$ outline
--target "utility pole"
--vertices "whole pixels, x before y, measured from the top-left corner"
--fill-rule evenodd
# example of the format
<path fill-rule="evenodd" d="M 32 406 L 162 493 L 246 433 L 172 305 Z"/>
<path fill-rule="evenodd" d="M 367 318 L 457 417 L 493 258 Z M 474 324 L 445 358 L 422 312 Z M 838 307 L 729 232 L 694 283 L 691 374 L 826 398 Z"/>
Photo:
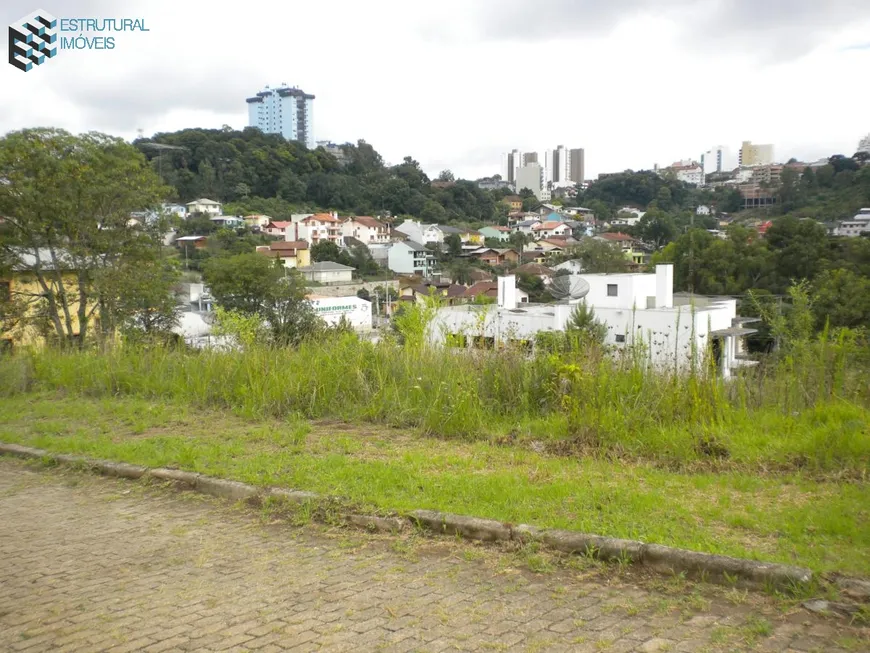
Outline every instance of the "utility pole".
<path fill-rule="evenodd" d="M 697 209 L 695 206 L 690 216 L 690 225 L 689 256 L 689 273 L 688 286 L 690 297 L 693 296 L 694 290 L 694 217 Z"/>

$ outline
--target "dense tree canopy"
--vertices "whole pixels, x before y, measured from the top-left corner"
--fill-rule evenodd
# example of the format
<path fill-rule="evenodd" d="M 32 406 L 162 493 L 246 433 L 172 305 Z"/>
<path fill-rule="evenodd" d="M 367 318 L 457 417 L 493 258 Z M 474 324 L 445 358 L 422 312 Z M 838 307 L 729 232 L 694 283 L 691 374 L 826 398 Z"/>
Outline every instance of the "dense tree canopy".
<path fill-rule="evenodd" d="M 227 211 L 234 213 L 261 213 L 285 219 L 295 210 L 333 209 L 363 215 L 390 213 L 394 215 L 414 215 L 428 222 L 490 221 L 497 218 L 496 195 L 478 188 L 475 182 L 463 180 L 444 188 L 434 188 L 416 160 L 406 156 L 399 165 L 387 167 L 376 150 L 364 141 L 345 147 L 346 166 L 321 148 L 309 150 L 303 145 L 273 134 L 265 134 L 253 127 L 242 131 L 189 129 L 173 133 L 158 133 L 153 138 L 136 140 L 135 144 L 149 159 L 155 171 L 176 190 L 176 198 L 184 202 L 203 197 L 227 203 Z M 452 172 L 443 171 L 442 180 L 452 180 Z"/>

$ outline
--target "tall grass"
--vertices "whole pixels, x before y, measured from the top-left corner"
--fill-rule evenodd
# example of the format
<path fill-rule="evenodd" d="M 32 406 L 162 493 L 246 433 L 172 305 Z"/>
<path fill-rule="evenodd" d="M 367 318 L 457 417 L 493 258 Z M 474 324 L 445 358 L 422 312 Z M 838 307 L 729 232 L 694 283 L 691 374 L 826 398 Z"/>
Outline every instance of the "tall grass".
<path fill-rule="evenodd" d="M 165 398 L 200 406 L 228 409 L 248 418 L 279 417 L 301 414 L 311 418 L 335 418 L 414 427 L 430 434 L 467 439 L 487 438 L 498 441 L 534 441 L 556 453 L 638 457 L 674 462 L 756 463 L 866 474 L 870 460 L 870 434 L 867 426 L 870 401 L 865 364 L 855 365 L 856 356 L 862 351 L 854 339 L 819 339 L 795 354 L 746 372 L 727 383 L 706 368 L 679 373 L 651 369 L 630 355 L 615 358 L 594 350 L 533 356 L 519 350 L 471 352 L 406 344 L 362 342 L 350 334 L 331 341 L 314 341 L 298 349 L 252 348 L 239 352 L 120 347 L 109 351 L 61 352 L 47 349 L 0 360 L 0 395 L 47 388 L 95 396 L 133 395 L 150 398 Z"/>

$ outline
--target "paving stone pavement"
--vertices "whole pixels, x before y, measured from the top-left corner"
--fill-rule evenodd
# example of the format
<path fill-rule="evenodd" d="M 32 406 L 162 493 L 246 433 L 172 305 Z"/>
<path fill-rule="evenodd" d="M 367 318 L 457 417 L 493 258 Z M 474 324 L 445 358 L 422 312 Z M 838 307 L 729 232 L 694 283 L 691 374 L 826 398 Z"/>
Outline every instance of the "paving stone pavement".
<path fill-rule="evenodd" d="M 0 651 L 257 651 L 526 651 L 686 652 L 754 649 L 766 651 L 851 651 L 868 649 L 867 633 L 843 621 L 816 617 L 799 608 L 784 610 L 769 597 L 610 571 L 569 567 L 538 574 L 516 567 L 517 555 L 445 539 L 400 538 L 312 526 L 268 525 L 254 512 L 193 495 L 70 471 L 37 469 L 20 462 L 0 458 Z"/>

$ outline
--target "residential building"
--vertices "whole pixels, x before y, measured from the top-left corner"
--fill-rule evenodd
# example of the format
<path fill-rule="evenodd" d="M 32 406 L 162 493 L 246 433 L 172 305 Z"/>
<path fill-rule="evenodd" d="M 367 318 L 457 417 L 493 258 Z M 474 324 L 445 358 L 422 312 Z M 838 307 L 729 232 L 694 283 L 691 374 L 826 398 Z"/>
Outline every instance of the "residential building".
<path fill-rule="evenodd" d="M 726 172 L 733 170 L 736 166 L 730 151 L 726 146 L 718 145 L 703 153 L 702 152 L 700 164 L 705 175 Z"/>
<path fill-rule="evenodd" d="M 483 236 L 484 240 L 489 239 L 494 239 L 506 242 L 509 241 L 512 230 L 508 227 L 502 226 L 487 226 L 480 229 L 479 233 Z"/>
<path fill-rule="evenodd" d="M 470 251 L 467 255 L 470 257 L 486 263 L 493 266 L 498 266 L 506 264 L 514 264 L 519 262 L 520 256 L 516 250 L 511 248 L 486 248 L 484 247 Z"/>
<path fill-rule="evenodd" d="M 567 247 L 566 241 L 544 239 L 526 244 L 523 249 L 523 255 L 525 260 L 530 260 L 536 263 L 544 263 L 550 254 L 563 252 Z"/>
<path fill-rule="evenodd" d="M 859 143 L 857 148 L 856 153 L 860 152 L 864 152 L 870 154 L 870 133 L 868 133 Z"/>
<path fill-rule="evenodd" d="M 446 225 L 431 224 L 433 225 L 424 225 L 422 239 L 423 244 L 443 244 L 445 239 L 449 235 L 454 234 L 459 235 L 461 240 L 462 230 L 458 228 Z"/>
<path fill-rule="evenodd" d="M 408 285 L 403 285 L 399 292 L 399 299 L 402 301 L 412 301 L 423 305 L 427 297 L 437 296 L 448 304 L 462 303 L 465 298 L 466 286 L 456 284 L 446 281 L 439 281 L 425 280 L 421 283 L 417 283 L 409 282 Z"/>
<path fill-rule="evenodd" d="M 326 284 L 337 283 L 348 283 L 352 281 L 352 274 L 355 268 L 330 261 L 322 261 L 297 268 L 299 272 L 303 274 L 308 281 Z"/>
<path fill-rule="evenodd" d="M 199 213 L 211 216 L 222 214 L 222 207 L 221 203 L 205 198 L 199 198 L 201 199 L 194 200 L 186 204 L 187 211 L 188 215 Z"/>
<path fill-rule="evenodd" d="M 423 232 L 425 227 L 421 222 L 412 220 L 405 220 L 404 222 L 394 228 L 394 231 L 405 235 L 409 239 L 416 242 L 424 243 Z"/>
<path fill-rule="evenodd" d="M 187 208 L 185 205 L 170 203 L 164 203 L 161 207 L 163 212 L 170 217 L 174 216 L 183 219 L 187 218 Z"/>
<path fill-rule="evenodd" d="M 190 235 L 176 238 L 174 243 L 181 248 L 204 249 L 207 245 L 207 237 L 205 236 Z"/>
<path fill-rule="evenodd" d="M 517 191 L 527 189 L 531 191 L 539 200 L 543 199 L 543 188 L 542 184 L 543 176 L 543 168 L 537 163 L 531 163 L 518 169 L 515 182 Z"/>
<path fill-rule="evenodd" d="M 460 239 L 463 244 L 482 245 L 484 240 L 483 235 L 479 231 L 471 229 L 460 229 Z"/>
<path fill-rule="evenodd" d="M 289 221 L 276 221 L 272 220 L 263 227 L 263 231 L 269 235 L 276 236 L 287 239 L 296 239 L 295 234 L 294 223 Z"/>
<path fill-rule="evenodd" d="M 508 345 L 533 346 L 539 333 L 564 331 L 577 304 L 584 302 L 594 309 L 596 317 L 607 326 L 606 344 L 619 348 L 632 345 L 643 345 L 640 349 L 655 367 L 685 372 L 711 358 L 723 377 L 728 378 L 741 368 L 753 365 L 746 357 L 743 338 L 755 331 L 743 325 L 754 320 L 736 316 L 736 299 L 673 296 L 673 265 L 659 265 L 653 274 L 581 274 L 575 276 L 588 284 L 588 294 L 581 300 L 545 305 L 522 303 L 518 300 L 515 276 L 498 277 L 495 305 L 472 304 L 439 308 L 426 333 L 433 344 L 490 348 Z"/>
<path fill-rule="evenodd" d="M 352 143 L 345 143 L 340 145 L 333 143 L 330 141 L 317 141 L 315 146 L 320 147 L 337 159 L 338 163 L 343 166 L 349 164 L 350 160 L 345 148 L 352 147 Z"/>
<path fill-rule="evenodd" d="M 870 208 L 863 208 L 850 220 L 841 221 L 834 231 L 834 235 L 849 237 L 856 237 L 865 234 L 870 234 Z"/>
<path fill-rule="evenodd" d="M 774 163 L 774 146 L 771 144 L 753 144 L 749 141 L 744 141 L 739 151 L 738 164 L 742 166 L 768 165 Z"/>
<path fill-rule="evenodd" d="M 305 241 L 275 241 L 266 246 L 257 246 L 256 251 L 263 255 L 275 258 L 281 261 L 282 265 L 287 268 L 301 268 L 310 266 L 310 255 L 309 244 Z"/>
<path fill-rule="evenodd" d="M 698 186 L 702 186 L 705 181 L 705 174 L 702 166 L 692 160 L 687 159 L 676 162 L 670 166 L 659 170 L 659 174 L 669 172 L 675 175 L 678 181 Z"/>
<path fill-rule="evenodd" d="M 511 185 L 515 187 L 518 170 L 523 166 L 523 153 L 515 149 L 507 153 L 503 154 L 502 158 L 501 175 L 502 179 L 507 181 Z"/>
<path fill-rule="evenodd" d="M 235 216 L 218 215 L 210 218 L 211 222 L 220 227 L 231 228 L 235 228 L 243 226 L 245 222 L 243 218 Z"/>
<path fill-rule="evenodd" d="M 505 180 L 500 178 L 500 174 L 496 176 L 477 180 L 478 188 L 485 190 L 498 190 L 511 187 L 511 183 Z"/>
<path fill-rule="evenodd" d="M 567 237 L 572 235 L 572 228 L 563 221 L 546 221 L 532 227 L 532 234 L 535 239 L 547 239 L 553 237 Z"/>
<path fill-rule="evenodd" d="M 258 128 L 263 132 L 269 134 L 281 134 L 286 140 L 300 142 L 310 149 L 315 149 L 315 143 L 313 127 L 313 103 L 315 96 L 306 93 L 300 89 L 283 84 L 276 88 L 267 87 L 252 97 L 247 98 L 249 121 L 249 126 Z"/>
<path fill-rule="evenodd" d="M 535 218 L 524 220 L 514 225 L 514 231 L 523 233 L 528 235 L 532 235 L 534 227 L 542 223 L 542 221 Z"/>
<path fill-rule="evenodd" d="M 626 258 L 634 264 L 641 265 L 645 262 L 649 255 L 641 246 L 641 243 L 634 238 L 626 234 L 617 232 L 615 233 L 603 233 L 593 237 L 597 240 L 608 242 L 618 245 Z"/>
<path fill-rule="evenodd" d="M 63 293 L 68 299 L 69 316 L 68 321 L 61 319 L 60 325 L 65 337 L 74 339 L 80 335 L 78 314 L 79 304 L 77 300 L 79 280 L 75 265 L 67 252 L 58 250 L 23 248 L 5 252 L 12 257 L 6 272 L 0 271 L 0 301 L 8 300 L 22 304 L 24 311 L 20 319 L 7 324 L 5 332 L 0 326 L 0 353 L 18 346 L 41 345 L 45 343 L 45 313 L 49 295 L 56 299 Z M 89 306 L 95 311 L 92 323 L 99 317 L 95 306 Z M 57 332 L 53 326 L 48 332 L 56 338 Z M 48 293 L 41 283 L 40 277 L 47 287 Z"/>
<path fill-rule="evenodd" d="M 419 275 L 425 277 L 430 277 L 434 271 L 435 265 L 435 259 L 433 253 L 422 244 L 412 240 L 408 240 L 394 243 L 389 250 L 387 260 L 387 265 L 389 269 L 398 274 Z"/>
<path fill-rule="evenodd" d="M 344 238 L 353 237 L 367 245 L 371 243 L 384 243 L 389 242 L 389 231 L 388 226 L 373 217 L 365 216 L 348 217 L 341 225 L 342 234 Z"/>
<path fill-rule="evenodd" d="M 499 282 L 495 281 L 480 281 L 467 288 L 464 293 L 465 299 L 472 301 L 482 296 L 494 299 L 498 299 L 498 294 Z M 519 288 L 515 289 L 516 302 L 519 304 L 525 304 L 529 302 L 529 297 L 528 293 Z"/>
<path fill-rule="evenodd" d="M 356 296 L 336 297 L 313 294 L 309 294 L 307 298 L 317 316 L 321 318 L 329 325 L 338 325 L 343 318 L 355 331 L 370 331 L 372 327 L 372 302 Z"/>
<path fill-rule="evenodd" d="M 247 226 L 252 229 L 259 229 L 261 230 L 267 226 L 272 220 L 271 216 L 254 214 L 252 215 L 244 216 L 243 219 Z"/>
<path fill-rule="evenodd" d="M 342 224 L 336 213 L 323 213 L 309 216 L 300 220 L 294 224 L 295 232 L 294 240 L 304 240 L 308 242 L 312 245 L 325 240 L 333 242 L 340 246 L 343 244 L 342 237 Z"/>
<path fill-rule="evenodd" d="M 563 145 L 559 145 L 555 149 L 547 151 L 545 155 L 545 181 L 552 184 L 553 188 L 566 187 L 572 187 L 584 181 L 585 177 L 585 153 L 583 148 L 568 149 Z"/>
<path fill-rule="evenodd" d="M 511 195 L 503 198 L 501 201 L 503 204 L 507 205 L 510 211 L 521 211 L 523 204 L 523 200 L 520 196 L 516 195 Z"/>

